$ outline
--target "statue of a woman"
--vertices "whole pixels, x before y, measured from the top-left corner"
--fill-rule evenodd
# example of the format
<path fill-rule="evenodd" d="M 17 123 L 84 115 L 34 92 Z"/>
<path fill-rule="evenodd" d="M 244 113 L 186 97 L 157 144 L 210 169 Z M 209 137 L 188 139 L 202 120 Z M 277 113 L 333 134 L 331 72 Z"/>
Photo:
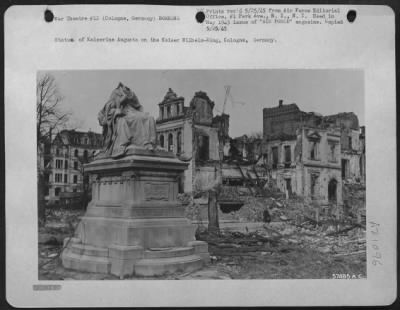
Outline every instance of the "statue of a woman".
<path fill-rule="evenodd" d="M 98 119 L 101 126 L 103 126 L 104 147 L 102 156 L 110 156 L 114 159 L 125 155 L 127 146 L 132 145 L 142 147 L 152 151 L 156 149 L 156 127 L 154 118 L 147 113 L 143 112 L 143 108 L 133 91 L 121 83 L 112 93 L 109 100 L 98 114 Z"/>

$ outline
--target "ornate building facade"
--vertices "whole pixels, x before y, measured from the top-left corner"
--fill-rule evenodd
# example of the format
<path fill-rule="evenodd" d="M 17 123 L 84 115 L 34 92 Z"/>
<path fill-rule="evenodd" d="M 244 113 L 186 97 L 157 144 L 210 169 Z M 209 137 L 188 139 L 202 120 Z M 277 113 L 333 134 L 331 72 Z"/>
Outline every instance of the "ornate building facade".
<path fill-rule="evenodd" d="M 77 199 L 85 190 L 85 183 L 88 187 L 88 182 L 85 182 L 83 170 L 83 164 L 90 162 L 93 158 L 94 154 L 102 148 L 103 138 L 101 134 L 90 132 L 83 132 L 72 130 L 63 130 L 56 135 L 52 142 L 45 145 L 43 155 L 43 160 L 45 187 L 45 200 L 51 203 L 56 202 L 60 202 L 69 203 Z"/>

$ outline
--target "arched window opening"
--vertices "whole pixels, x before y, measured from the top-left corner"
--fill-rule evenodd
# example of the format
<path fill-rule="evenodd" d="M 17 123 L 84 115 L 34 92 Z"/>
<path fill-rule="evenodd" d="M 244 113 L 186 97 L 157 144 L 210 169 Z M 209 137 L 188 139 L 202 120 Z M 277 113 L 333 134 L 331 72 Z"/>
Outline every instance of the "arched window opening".
<path fill-rule="evenodd" d="M 179 155 L 182 151 L 182 133 L 179 131 L 177 135 L 177 152 Z"/>
<path fill-rule="evenodd" d="M 168 150 L 169 152 L 173 152 L 174 148 L 173 141 L 173 136 L 174 135 L 170 134 L 168 136 Z"/>
<path fill-rule="evenodd" d="M 160 145 L 163 149 L 164 147 L 164 135 L 160 135 L 159 140 Z"/>
<path fill-rule="evenodd" d="M 328 198 L 329 202 L 336 202 L 337 200 L 337 181 L 335 179 L 331 179 L 328 184 Z"/>

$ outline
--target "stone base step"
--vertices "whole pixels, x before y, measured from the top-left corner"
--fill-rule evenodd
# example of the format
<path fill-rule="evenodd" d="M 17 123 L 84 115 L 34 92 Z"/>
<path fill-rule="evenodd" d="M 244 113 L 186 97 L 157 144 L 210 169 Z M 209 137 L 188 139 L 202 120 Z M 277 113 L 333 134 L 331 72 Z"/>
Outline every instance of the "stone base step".
<path fill-rule="evenodd" d="M 148 258 L 140 260 L 135 266 L 135 274 L 142 276 L 158 276 L 178 272 L 187 272 L 196 270 L 202 268 L 204 263 L 203 259 L 197 255 L 189 255 L 180 257 L 158 258 Z"/>
<path fill-rule="evenodd" d="M 107 257 L 101 257 L 84 255 L 76 254 L 69 250 L 63 253 L 62 258 L 63 265 L 66 269 L 70 269 L 88 272 L 105 273 L 110 273 L 110 269 L 111 265 Z"/>
<path fill-rule="evenodd" d="M 108 257 L 108 250 L 107 248 L 97 247 L 90 245 L 78 243 L 72 243 L 70 246 L 71 252 L 76 254 L 83 255 L 101 257 Z"/>
<path fill-rule="evenodd" d="M 172 248 L 165 250 L 152 250 L 152 249 L 144 251 L 144 258 L 169 258 L 186 256 L 194 254 L 194 248 L 192 247 L 174 247 L 176 248 Z"/>

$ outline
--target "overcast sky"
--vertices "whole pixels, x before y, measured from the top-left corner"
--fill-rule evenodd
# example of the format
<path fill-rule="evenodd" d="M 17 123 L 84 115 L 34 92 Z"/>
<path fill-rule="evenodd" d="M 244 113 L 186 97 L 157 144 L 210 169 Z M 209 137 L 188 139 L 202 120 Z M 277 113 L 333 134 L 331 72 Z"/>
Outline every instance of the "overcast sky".
<path fill-rule="evenodd" d="M 74 118 L 78 119 L 82 126 L 77 130 L 90 130 L 102 132 L 97 120 L 97 113 L 105 104 L 114 88 L 121 82 L 125 84 L 135 92 L 144 108 L 148 112 L 156 118 L 158 117 L 158 103 L 161 102 L 168 89 L 172 88 L 178 95 L 185 97 L 185 106 L 188 106 L 195 92 L 200 90 L 207 92 L 211 100 L 215 102 L 214 115 L 222 113 L 225 92 L 224 85 L 230 85 L 233 102 L 229 99 L 224 112 L 230 115 L 230 136 L 234 137 L 262 131 L 262 108 L 277 106 L 279 99 L 283 99 L 285 104 L 296 103 L 302 111 L 315 112 L 326 115 L 342 112 L 355 112 L 359 118 L 360 125 L 364 125 L 364 75 L 362 70 L 271 70 L 266 70 L 128 70 L 70 71 L 46 71 L 55 77 L 60 92 L 63 96 L 62 109 L 72 112 Z"/>

